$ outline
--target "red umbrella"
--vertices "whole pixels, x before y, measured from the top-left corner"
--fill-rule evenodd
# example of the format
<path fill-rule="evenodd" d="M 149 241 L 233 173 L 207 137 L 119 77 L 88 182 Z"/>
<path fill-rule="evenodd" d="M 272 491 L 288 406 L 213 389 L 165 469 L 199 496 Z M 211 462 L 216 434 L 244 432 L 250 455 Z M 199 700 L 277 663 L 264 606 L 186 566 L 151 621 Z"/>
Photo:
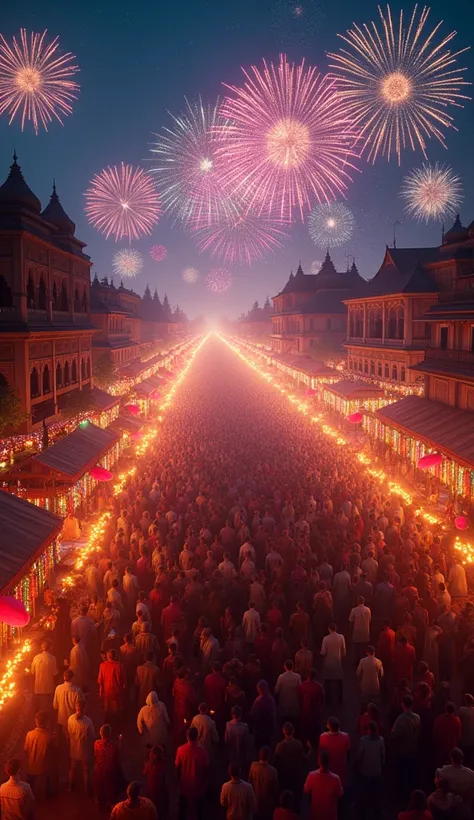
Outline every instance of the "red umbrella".
<path fill-rule="evenodd" d="M 113 476 L 111 472 L 101 466 L 97 466 L 92 468 L 89 472 L 90 476 L 94 479 L 100 481 L 108 481 L 112 480 Z"/>
<path fill-rule="evenodd" d="M 363 418 L 363 417 L 362 413 L 358 412 L 354 412 L 347 417 L 348 421 L 353 424 L 358 424 L 362 422 Z"/>
<path fill-rule="evenodd" d="M 11 627 L 24 627 L 29 623 L 30 617 L 28 612 L 22 601 L 12 596 L 0 596 L 0 621 Z"/>
<path fill-rule="evenodd" d="M 418 459 L 417 464 L 418 469 L 428 469 L 436 466 L 442 463 L 442 455 L 438 453 L 430 453 Z"/>

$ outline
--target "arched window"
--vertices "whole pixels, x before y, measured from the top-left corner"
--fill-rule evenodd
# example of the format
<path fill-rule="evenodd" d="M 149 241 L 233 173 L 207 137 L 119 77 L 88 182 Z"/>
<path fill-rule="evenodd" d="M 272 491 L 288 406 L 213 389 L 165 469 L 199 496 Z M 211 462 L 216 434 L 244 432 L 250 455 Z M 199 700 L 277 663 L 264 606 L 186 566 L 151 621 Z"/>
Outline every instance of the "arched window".
<path fill-rule="evenodd" d="M 11 289 L 2 275 L 0 275 L 0 307 L 12 307 L 12 296 Z"/>
<path fill-rule="evenodd" d="M 406 371 L 405 366 L 402 365 L 401 367 L 400 378 L 401 381 L 406 381 Z"/>
<path fill-rule="evenodd" d="M 78 379 L 77 378 L 77 365 L 75 359 L 72 363 L 71 374 L 71 380 L 73 384 L 77 383 Z"/>
<path fill-rule="evenodd" d="M 53 282 L 53 287 L 52 291 L 53 297 L 52 302 L 53 300 L 53 310 L 59 310 L 58 293 L 57 285 L 56 282 Z"/>
<path fill-rule="evenodd" d="M 85 361 L 82 357 L 81 364 L 81 377 L 83 380 L 86 379 L 86 366 Z"/>
<path fill-rule="evenodd" d="M 398 366 L 394 365 L 392 367 L 392 380 L 395 380 L 395 382 L 398 378 L 398 374 L 397 367 Z"/>
<path fill-rule="evenodd" d="M 388 318 L 388 326 L 387 330 L 389 339 L 393 339 L 397 338 L 396 333 L 397 335 L 397 312 L 396 308 L 392 307 L 389 311 Z"/>
<path fill-rule="evenodd" d="M 39 382 L 39 376 L 37 368 L 33 366 L 30 376 L 30 396 L 32 399 L 37 397 L 41 395 L 40 391 Z"/>
<path fill-rule="evenodd" d="M 349 334 L 351 338 L 355 335 L 355 331 L 354 312 L 350 310 L 349 317 Z M 311 327 L 311 323 L 310 321 L 310 325 Z"/>
<path fill-rule="evenodd" d="M 42 379 L 43 395 L 49 393 L 51 388 L 50 387 L 50 373 L 49 366 L 45 364 L 45 367 L 43 371 Z"/>
<path fill-rule="evenodd" d="M 90 358 L 88 358 L 87 361 L 86 365 L 87 371 L 87 378 L 90 379 L 91 377 L 91 369 Z"/>
<path fill-rule="evenodd" d="M 382 378 L 382 363 L 380 362 L 378 362 L 377 373 L 378 371 L 378 377 Z"/>
<path fill-rule="evenodd" d="M 66 281 L 63 279 L 61 287 L 61 293 L 60 310 L 64 312 L 68 312 L 69 307 L 68 306 L 68 297 Z"/>
<path fill-rule="evenodd" d="M 64 368 L 64 386 L 68 386 L 70 383 L 70 370 L 68 361 L 66 360 Z"/>
<path fill-rule="evenodd" d="M 385 364 L 384 367 L 384 377 L 385 379 L 389 379 L 389 368 L 388 364 Z"/>
<path fill-rule="evenodd" d="M 363 370 L 363 364 L 362 359 L 359 359 L 359 371 L 362 372 Z"/>
<path fill-rule="evenodd" d="M 36 291 L 33 279 L 30 272 L 28 279 L 27 288 L 27 309 L 34 309 L 36 306 Z"/>
<path fill-rule="evenodd" d="M 38 291 L 38 306 L 40 310 L 47 310 L 47 295 L 46 286 L 44 280 L 43 275 L 41 275 L 40 280 Z"/>
<path fill-rule="evenodd" d="M 80 312 L 81 306 L 81 305 L 78 288 L 75 289 L 74 300 L 74 309 L 75 313 Z"/>
<path fill-rule="evenodd" d="M 375 375 L 375 363 L 376 362 L 372 361 L 370 363 L 370 373 L 371 375 Z"/>
<path fill-rule="evenodd" d="M 397 339 L 404 339 L 404 308 L 400 307 L 398 311 L 397 318 Z"/>
<path fill-rule="evenodd" d="M 82 311 L 87 314 L 88 306 L 87 293 L 85 288 L 84 287 L 82 298 Z"/>
<path fill-rule="evenodd" d="M 374 308 L 374 338 L 382 338 L 382 312 L 381 308 Z"/>
<path fill-rule="evenodd" d="M 63 387 L 63 377 L 61 364 L 58 361 L 56 369 L 56 388 L 59 389 Z"/>
<path fill-rule="evenodd" d="M 368 361 L 366 360 L 364 360 L 364 373 L 367 374 L 368 374 Z"/>

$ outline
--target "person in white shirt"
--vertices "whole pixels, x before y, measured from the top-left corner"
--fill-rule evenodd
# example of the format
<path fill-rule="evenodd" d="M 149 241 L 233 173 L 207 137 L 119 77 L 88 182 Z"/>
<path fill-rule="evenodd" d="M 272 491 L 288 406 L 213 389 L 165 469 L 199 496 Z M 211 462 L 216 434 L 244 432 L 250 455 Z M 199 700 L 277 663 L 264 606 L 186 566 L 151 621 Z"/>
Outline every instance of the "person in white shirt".
<path fill-rule="evenodd" d="M 198 732 L 198 743 L 202 745 L 206 750 L 210 762 L 214 761 L 216 751 L 219 744 L 219 737 L 215 722 L 209 715 L 208 707 L 206 703 L 199 704 L 199 714 L 192 719 L 191 726 L 196 728 Z"/>
<path fill-rule="evenodd" d="M 69 737 L 70 750 L 69 790 L 72 790 L 76 767 L 79 765 L 82 769 L 85 790 L 88 795 L 91 789 L 91 765 L 93 757 L 93 745 L 96 735 L 93 723 L 88 716 L 85 715 L 85 701 L 79 700 L 76 705 L 75 713 L 69 717 L 67 729 Z"/>
<path fill-rule="evenodd" d="M 54 692 L 55 690 L 55 679 L 58 674 L 56 659 L 49 651 L 51 644 L 49 640 L 46 640 L 41 643 L 42 652 L 34 656 L 31 667 L 31 673 L 34 679 L 34 692 L 36 703 L 36 711 L 51 711 Z"/>
<path fill-rule="evenodd" d="M 258 634 L 261 621 L 260 616 L 255 607 L 255 603 L 252 601 L 249 602 L 249 609 L 243 614 L 242 625 L 245 637 L 245 642 L 248 644 L 254 644 Z"/>
<path fill-rule="evenodd" d="M 257 808 L 254 792 L 251 784 L 240 779 L 240 767 L 235 764 L 231 764 L 228 771 L 231 779 L 222 785 L 220 800 L 221 805 L 226 809 L 226 820 L 252 820 Z"/>
<path fill-rule="evenodd" d="M 20 780 L 21 761 L 16 759 L 11 759 L 6 764 L 5 771 L 10 779 L 0 785 L 0 815 L 3 820 L 33 820 L 35 800 L 33 792 L 29 784 Z"/>
<path fill-rule="evenodd" d="M 66 737 L 69 717 L 75 713 L 77 702 L 84 699 L 81 689 L 73 683 L 74 672 L 71 668 L 64 671 L 64 682 L 56 687 L 53 702 L 53 707 L 57 712 L 57 723 Z"/>
<path fill-rule="evenodd" d="M 468 595 L 468 589 L 465 569 L 461 564 L 456 562 L 457 563 L 452 564 L 448 573 L 448 590 L 452 598 L 465 597 Z"/>
<path fill-rule="evenodd" d="M 125 572 L 123 580 L 123 588 L 128 614 L 130 615 L 136 611 L 136 607 L 139 591 L 139 583 L 136 575 L 134 575 L 132 566 L 127 566 Z"/>
<path fill-rule="evenodd" d="M 275 694 L 278 699 L 278 714 L 282 721 L 288 721 L 293 722 L 298 718 L 300 709 L 299 695 L 299 691 L 301 684 L 301 676 L 293 671 L 293 660 L 287 660 L 284 665 L 285 671 L 278 677 L 275 688 Z"/>
<path fill-rule="evenodd" d="M 242 577 L 245 581 L 249 582 L 256 570 L 256 566 L 254 562 L 251 557 L 251 553 L 248 551 L 241 565 L 240 570 Z"/>
<path fill-rule="evenodd" d="M 336 625 L 332 622 L 328 628 L 330 633 L 323 638 L 321 649 L 321 654 L 323 658 L 323 668 L 322 672 L 325 683 L 325 690 L 326 700 L 328 704 L 332 703 L 333 695 L 334 691 L 339 705 L 342 703 L 343 691 L 343 676 L 342 661 L 346 655 L 346 646 L 344 636 L 336 632 Z"/>
<path fill-rule="evenodd" d="M 218 570 L 223 574 L 224 583 L 227 583 L 231 581 L 236 577 L 237 573 L 234 565 L 230 559 L 230 553 L 225 552 L 223 556 L 223 560 L 218 566 Z"/>
<path fill-rule="evenodd" d="M 363 657 L 366 648 L 370 641 L 371 609 L 365 605 L 365 598 L 361 595 L 357 600 L 357 606 L 352 609 L 349 616 L 349 621 L 353 626 L 353 632 L 352 636 L 354 647 L 356 663 Z"/>
<path fill-rule="evenodd" d="M 383 676 L 384 672 L 382 663 L 379 659 L 375 657 L 375 650 L 373 646 L 369 646 L 366 651 L 366 657 L 360 660 L 357 669 L 357 677 L 359 681 L 362 696 L 363 700 L 369 700 L 377 697 L 380 690 L 380 681 Z"/>

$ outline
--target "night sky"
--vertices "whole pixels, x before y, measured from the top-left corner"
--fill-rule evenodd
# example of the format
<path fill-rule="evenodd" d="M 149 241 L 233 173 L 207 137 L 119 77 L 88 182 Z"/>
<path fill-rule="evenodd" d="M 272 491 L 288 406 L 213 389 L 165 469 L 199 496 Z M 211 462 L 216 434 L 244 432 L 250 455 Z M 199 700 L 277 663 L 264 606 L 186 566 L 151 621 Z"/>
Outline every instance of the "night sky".
<path fill-rule="evenodd" d="M 337 32 L 344 33 L 353 21 L 360 24 L 378 18 L 377 3 L 372 0 L 330 2 L 326 0 L 297 0 L 304 13 L 298 18 L 292 13 L 296 3 L 283 0 L 240 0 L 234 3 L 200 0 L 175 2 L 75 0 L 67 3 L 49 0 L 26 0 L 4 4 L 0 29 L 8 40 L 22 27 L 60 37 L 62 51 L 72 51 L 81 70 L 75 78 L 82 87 L 72 115 L 35 136 L 30 123 L 22 134 L 17 120 L 9 127 L 6 115 L 0 118 L 0 178 L 6 177 L 14 147 L 28 184 L 46 206 L 54 177 L 63 206 L 77 225 L 76 235 L 86 242 L 98 276 L 110 276 L 113 253 L 128 243 L 107 241 L 88 224 L 84 214 L 84 192 L 95 172 L 122 161 L 147 168 L 152 134 L 171 122 L 167 110 L 179 115 L 183 108 L 185 95 L 192 100 L 199 96 L 212 103 L 223 91 L 222 82 L 239 85 L 242 79 L 241 66 L 260 65 L 263 57 L 276 61 L 283 50 L 292 59 L 327 68 L 326 52 L 339 49 Z M 295 224 L 283 249 L 248 268 L 233 266 L 234 285 L 224 297 L 211 294 L 203 285 L 206 272 L 217 265 L 208 254 L 198 254 L 191 239 L 164 214 L 152 235 L 132 244 L 145 255 L 144 273 L 123 283 L 142 294 L 147 282 L 163 296 L 166 290 L 172 306 L 178 302 L 191 318 L 197 314 L 237 316 L 255 301 L 278 293 L 300 260 L 306 273 L 310 271 L 312 261 L 324 258 L 324 251 L 316 247 L 309 238 L 306 225 Z M 423 160 L 421 153 L 404 152 L 401 167 L 382 158 L 373 166 L 362 161 L 346 198 L 357 220 L 354 236 L 346 245 L 331 252 L 337 268 L 344 271 L 348 256 L 354 254 L 361 275 L 371 279 L 381 263 L 386 243 L 392 242 L 394 220 L 404 220 L 397 228 L 398 246 L 430 245 L 440 242 L 440 225 L 426 226 L 404 217 L 399 191 L 402 177 Z M 464 225 L 474 219 L 474 103 L 467 101 L 464 109 L 450 108 L 458 130 L 447 130 L 447 151 L 435 140 L 428 142 L 428 160 L 448 162 L 462 178 L 465 198 L 461 214 Z M 474 28 L 474 6 L 466 0 L 432 0 L 431 27 L 444 18 L 443 35 L 457 28 L 454 50 L 470 45 Z M 152 244 L 165 244 L 169 257 L 158 265 L 147 255 Z M 201 275 L 197 284 L 187 286 L 180 277 L 185 266 L 197 267 Z M 459 58 L 467 66 L 466 79 L 474 80 L 474 54 L 472 50 Z M 391 10 L 398 16 L 400 5 L 394 3 Z M 402 6 L 411 15 L 413 3 Z"/>

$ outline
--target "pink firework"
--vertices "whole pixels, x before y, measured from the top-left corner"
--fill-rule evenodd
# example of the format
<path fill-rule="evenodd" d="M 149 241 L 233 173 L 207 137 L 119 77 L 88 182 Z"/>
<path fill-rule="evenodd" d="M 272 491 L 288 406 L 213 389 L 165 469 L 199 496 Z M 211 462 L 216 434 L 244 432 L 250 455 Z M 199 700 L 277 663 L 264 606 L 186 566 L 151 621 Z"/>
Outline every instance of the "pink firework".
<path fill-rule="evenodd" d="M 210 251 L 212 255 L 225 264 L 240 263 L 251 265 L 253 261 L 261 258 L 267 254 L 282 247 L 282 243 L 289 235 L 285 230 L 283 224 L 279 221 L 258 215 L 255 210 L 234 206 L 225 217 L 220 219 L 217 223 L 196 229 L 197 243 L 200 252 Z"/>
<path fill-rule="evenodd" d="M 26 121 L 31 121 L 37 135 L 41 124 L 47 132 L 47 125 L 55 119 L 62 124 L 62 116 L 68 116 L 72 111 L 71 103 L 77 98 L 79 86 L 73 79 L 79 68 L 73 64 L 74 56 L 70 53 L 60 54 L 58 36 L 50 42 L 46 42 L 47 31 L 28 34 L 25 29 L 21 29 L 19 41 L 14 36 L 10 45 L 0 33 L 0 114 L 8 113 L 10 125 L 17 114 L 21 117 L 21 129 L 23 130 Z"/>
<path fill-rule="evenodd" d="M 279 65 L 263 62 L 263 71 L 254 66 L 249 72 L 244 70 L 246 81 L 243 87 L 227 86 L 234 95 L 225 97 L 220 112 L 232 122 L 221 133 L 222 143 L 217 150 L 227 162 L 226 187 L 259 211 L 289 221 L 295 208 L 303 219 L 305 211 L 311 209 L 314 197 L 319 202 L 328 202 L 345 194 L 356 154 L 353 147 L 357 136 L 347 115 L 334 79 L 319 74 L 316 68 L 289 63 L 285 55 L 281 55 Z"/>
<path fill-rule="evenodd" d="M 216 294 L 223 294 L 231 287 L 232 281 L 232 275 L 226 268 L 215 268 L 210 270 L 206 278 L 206 287 L 212 292 Z"/>
<path fill-rule="evenodd" d="M 150 249 L 150 255 L 152 259 L 156 262 L 161 262 L 166 258 L 167 254 L 167 250 L 165 246 L 161 245 L 153 245 Z"/>
<path fill-rule="evenodd" d="M 94 176 L 90 186 L 86 193 L 86 204 L 85 211 L 90 223 L 108 239 L 112 234 L 117 242 L 126 236 L 130 242 L 142 235 L 149 235 L 161 214 L 160 199 L 151 176 L 142 169 L 122 163 L 120 167 L 110 166 Z"/>

